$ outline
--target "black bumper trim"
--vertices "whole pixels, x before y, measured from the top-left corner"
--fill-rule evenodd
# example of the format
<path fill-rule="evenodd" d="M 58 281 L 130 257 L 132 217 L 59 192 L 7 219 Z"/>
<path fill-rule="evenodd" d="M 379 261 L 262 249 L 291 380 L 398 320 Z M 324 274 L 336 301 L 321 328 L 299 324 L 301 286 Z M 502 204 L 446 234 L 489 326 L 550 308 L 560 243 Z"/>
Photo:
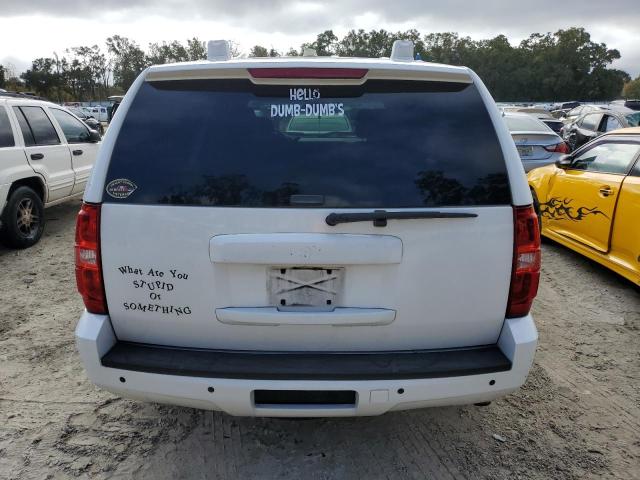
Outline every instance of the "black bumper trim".
<path fill-rule="evenodd" d="M 227 351 L 179 348 L 123 342 L 118 342 L 101 360 L 102 366 L 116 369 L 169 375 L 214 378 L 267 380 L 375 380 L 420 379 L 466 376 L 507 371 L 511 369 L 511 363 L 496 345 L 465 349 L 346 353 L 322 352 L 277 352 Z"/>

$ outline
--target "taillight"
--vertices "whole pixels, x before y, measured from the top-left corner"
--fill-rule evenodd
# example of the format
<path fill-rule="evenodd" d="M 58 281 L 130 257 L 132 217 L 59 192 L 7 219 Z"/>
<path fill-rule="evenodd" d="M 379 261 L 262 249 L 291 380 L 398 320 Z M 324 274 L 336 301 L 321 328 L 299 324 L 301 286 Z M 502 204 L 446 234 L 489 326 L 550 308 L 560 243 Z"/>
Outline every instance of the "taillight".
<path fill-rule="evenodd" d="M 508 318 L 521 317 L 528 314 L 537 292 L 539 282 L 541 259 L 539 225 L 537 216 L 532 205 L 522 207 L 514 207 L 514 252 L 511 281 L 506 316 Z"/>
<path fill-rule="evenodd" d="M 77 217 L 75 247 L 76 280 L 78 290 L 82 297 L 87 311 L 98 314 L 107 314 L 107 307 L 102 274 L 100 252 L 100 205 L 83 203 Z"/>
<path fill-rule="evenodd" d="M 369 69 L 355 68 L 310 68 L 302 67 L 300 68 L 249 68 L 248 70 L 251 76 L 255 78 L 291 78 L 330 79 L 359 79 L 364 77 Z"/>
<path fill-rule="evenodd" d="M 543 147 L 546 151 L 556 153 L 560 153 L 567 154 L 569 153 L 569 149 L 568 145 L 564 142 L 560 142 L 560 143 Z"/>

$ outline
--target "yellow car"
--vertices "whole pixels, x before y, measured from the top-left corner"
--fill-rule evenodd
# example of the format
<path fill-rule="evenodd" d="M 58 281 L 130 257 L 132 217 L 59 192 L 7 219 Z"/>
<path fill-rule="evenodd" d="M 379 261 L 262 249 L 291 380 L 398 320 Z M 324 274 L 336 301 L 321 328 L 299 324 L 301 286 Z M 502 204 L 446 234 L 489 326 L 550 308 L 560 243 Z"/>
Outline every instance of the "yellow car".
<path fill-rule="evenodd" d="M 528 181 L 533 194 L 535 207 L 541 222 L 541 234 L 602 264 L 635 283 L 640 285 L 640 127 L 611 131 L 601 136 L 569 155 L 563 157 L 554 164 L 532 170 L 528 175 Z"/>

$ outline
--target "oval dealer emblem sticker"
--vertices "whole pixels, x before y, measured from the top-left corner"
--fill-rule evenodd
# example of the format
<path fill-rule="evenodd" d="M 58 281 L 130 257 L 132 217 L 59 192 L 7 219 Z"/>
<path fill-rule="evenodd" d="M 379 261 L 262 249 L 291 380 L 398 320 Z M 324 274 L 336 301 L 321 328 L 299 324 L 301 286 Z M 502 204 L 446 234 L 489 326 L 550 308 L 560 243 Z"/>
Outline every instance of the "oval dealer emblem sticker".
<path fill-rule="evenodd" d="M 106 187 L 106 191 L 111 197 L 119 199 L 123 199 L 129 197 L 138 187 L 131 181 L 127 179 L 115 179 L 108 183 Z"/>

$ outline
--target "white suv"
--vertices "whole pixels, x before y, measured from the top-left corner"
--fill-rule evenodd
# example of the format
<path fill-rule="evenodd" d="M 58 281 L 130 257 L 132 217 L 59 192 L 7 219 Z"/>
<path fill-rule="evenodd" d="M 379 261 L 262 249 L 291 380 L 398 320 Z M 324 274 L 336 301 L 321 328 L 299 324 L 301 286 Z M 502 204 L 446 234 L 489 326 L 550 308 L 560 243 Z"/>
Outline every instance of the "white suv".
<path fill-rule="evenodd" d="M 86 127 L 84 123 L 64 108 L 54 104 L 17 94 L 0 93 L 0 240 L 8 246 L 15 248 L 25 248 L 37 243 L 44 229 L 44 208 L 82 195 L 96 157 L 100 134 Z"/>
<path fill-rule="evenodd" d="M 202 61 L 149 67 L 131 87 L 106 135 L 78 218 L 76 238 L 77 281 L 86 306 L 76 330 L 77 347 L 91 381 L 122 396 L 255 416 L 326 416 L 377 415 L 388 411 L 442 405 L 485 402 L 517 389 L 525 380 L 534 357 L 538 334 L 529 310 L 537 290 L 540 262 L 538 225 L 519 155 L 497 108 L 481 81 L 470 69 L 415 61 L 398 47 L 390 59 L 315 57 Z"/>

